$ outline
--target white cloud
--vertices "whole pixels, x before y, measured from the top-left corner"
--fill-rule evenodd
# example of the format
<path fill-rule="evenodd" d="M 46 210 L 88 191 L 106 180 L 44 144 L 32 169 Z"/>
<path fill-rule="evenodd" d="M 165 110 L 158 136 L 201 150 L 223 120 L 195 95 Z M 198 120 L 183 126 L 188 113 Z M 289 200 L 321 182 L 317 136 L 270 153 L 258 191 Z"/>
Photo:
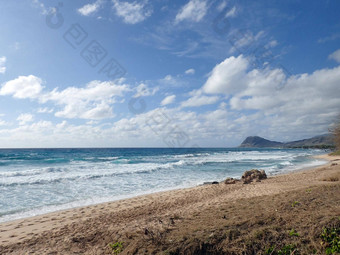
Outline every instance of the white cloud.
<path fill-rule="evenodd" d="M 203 87 L 204 92 L 209 93 L 217 93 L 232 94 L 236 91 L 242 90 L 245 85 L 244 77 L 245 77 L 246 70 L 248 67 L 248 61 L 241 55 L 236 58 L 232 56 L 232 57 L 226 59 L 222 62 L 214 67 L 212 71 L 210 76 L 206 82 Z"/>
<path fill-rule="evenodd" d="M 198 96 L 194 96 L 185 101 L 181 103 L 181 107 L 197 107 L 205 105 L 215 104 L 219 99 L 219 97 L 217 96 L 209 96 L 202 95 Z"/>
<path fill-rule="evenodd" d="M 43 95 L 40 100 L 44 102 L 50 101 L 54 102 L 58 105 L 64 106 L 63 110 L 54 113 L 57 117 L 91 119 L 101 119 L 114 117 L 111 105 L 116 102 L 116 97 L 122 97 L 124 92 L 129 91 L 128 85 L 116 84 L 113 82 L 107 82 L 93 81 L 88 83 L 85 88 L 69 87 L 61 91 L 57 89 Z"/>
<path fill-rule="evenodd" d="M 41 79 L 33 75 L 28 75 L 30 76 L 20 76 L 17 78 L 13 80 L 9 81 L 2 85 L 1 89 L 0 90 L 0 95 L 11 95 L 15 98 L 18 98 L 23 99 L 28 98 L 33 99 L 39 97 L 40 93 L 41 92 L 43 88 Z"/>
<path fill-rule="evenodd" d="M 6 71 L 5 62 L 6 64 L 6 57 L 4 56 L 2 57 L 0 57 L 0 73 L 4 74 Z"/>
<path fill-rule="evenodd" d="M 176 95 L 171 95 L 166 97 L 161 101 L 161 105 L 163 106 L 173 103 L 175 101 Z"/>
<path fill-rule="evenodd" d="M 257 69 L 247 70 L 249 66 L 243 56 L 241 55 L 236 58 L 232 57 L 228 58 L 214 68 L 202 89 L 204 93 L 215 94 L 229 95 L 230 99 L 229 103 L 230 107 L 233 112 L 241 112 L 245 110 L 254 110 L 255 113 L 242 118 L 238 118 L 235 122 L 242 123 L 243 127 L 248 129 L 252 127 L 257 132 L 251 132 L 261 135 L 281 137 L 284 133 L 290 139 L 297 139 L 327 132 L 329 126 L 339 114 L 340 104 L 340 66 L 330 69 L 325 69 L 317 70 L 311 74 L 306 74 L 294 75 L 287 77 L 282 69 Z"/>
<path fill-rule="evenodd" d="M 55 8 L 57 7 L 46 7 L 44 3 L 43 3 L 39 0 L 32 0 L 33 5 L 35 8 L 39 8 L 41 10 L 41 14 L 43 15 L 47 15 L 53 13 L 55 13 L 59 7 Z M 57 4 L 60 6 L 62 6 L 62 3 L 59 3 L 61 4 Z"/>
<path fill-rule="evenodd" d="M 174 78 L 170 75 L 166 75 L 164 78 L 165 81 L 172 81 Z"/>
<path fill-rule="evenodd" d="M 135 95 L 132 97 L 139 97 L 143 96 L 143 97 L 147 96 L 151 96 L 155 95 L 155 94 L 159 89 L 159 87 L 149 88 L 146 84 L 142 83 L 136 87 L 136 91 L 137 91 Z"/>
<path fill-rule="evenodd" d="M 331 54 L 330 54 L 328 58 L 334 60 L 339 63 L 340 63 L 340 49 L 337 50 Z"/>
<path fill-rule="evenodd" d="M 235 5 L 233 8 L 226 12 L 225 17 L 228 18 L 235 17 L 236 16 L 236 12 L 237 12 Z"/>
<path fill-rule="evenodd" d="M 181 87 L 182 88 L 186 86 L 188 86 L 187 85 L 186 81 L 179 76 L 166 75 L 164 78 L 160 79 L 157 80 L 156 83 L 160 88 L 161 89 L 165 90 L 163 89 L 169 90 L 173 88 L 177 88 Z"/>
<path fill-rule="evenodd" d="M 227 6 L 227 2 L 225 1 L 221 2 L 217 7 L 217 10 L 220 11 L 221 11 Z"/>
<path fill-rule="evenodd" d="M 123 80 L 114 82 L 112 81 L 109 82 L 93 81 L 87 84 L 85 88 L 69 87 L 60 91 L 56 87 L 55 90 L 43 92 L 43 88 L 41 79 L 32 75 L 27 76 L 20 76 L 16 79 L 7 82 L 0 88 L 0 95 L 10 95 L 16 98 L 24 99 L 27 98 L 37 100 L 40 104 L 51 102 L 59 106 L 63 107 L 63 109 L 56 112 L 54 116 L 68 118 L 99 119 L 110 118 L 114 116 L 112 109 L 112 106 L 118 97 L 122 97 L 125 92 L 130 91 L 128 85 L 122 84 Z M 40 113 L 54 111 L 46 108 L 42 108 L 37 111 Z"/>
<path fill-rule="evenodd" d="M 187 70 L 186 69 L 185 74 L 195 74 L 195 69 L 191 69 L 193 68 Z"/>
<path fill-rule="evenodd" d="M 20 125 L 24 125 L 29 122 L 32 122 L 34 118 L 33 119 L 33 115 L 27 113 L 25 114 L 20 114 L 17 118 L 17 122 L 18 120 Z"/>
<path fill-rule="evenodd" d="M 117 0 L 112 0 L 113 4 L 113 8 L 115 9 L 116 15 L 122 18 L 125 23 L 130 24 L 135 24 L 143 21 L 147 18 L 152 15 L 152 10 L 145 5 L 147 5 L 147 1 L 143 1 L 139 2 L 135 1 L 131 3 Z"/>
<path fill-rule="evenodd" d="M 232 46 L 230 50 L 230 53 L 235 53 L 233 52 L 237 51 L 242 53 L 245 52 L 254 44 L 263 37 L 265 33 L 264 31 L 260 31 L 256 34 L 255 35 L 249 30 L 244 29 L 240 29 L 235 31 L 231 34 L 229 42 L 231 42 Z"/>
<path fill-rule="evenodd" d="M 48 11 L 43 3 L 42 3 L 38 0 L 34 0 L 32 1 L 34 5 L 34 6 L 41 9 L 43 15 L 45 15 L 49 12 Z"/>
<path fill-rule="evenodd" d="M 339 38 L 340 38 L 340 33 L 335 33 L 327 37 L 321 38 L 318 40 L 318 43 L 325 43 L 331 41 L 333 41 Z"/>
<path fill-rule="evenodd" d="M 267 47 L 268 47 L 272 48 L 277 46 L 278 44 L 279 43 L 275 40 L 271 40 L 267 45 Z"/>
<path fill-rule="evenodd" d="M 55 110 L 53 109 L 52 109 L 45 107 L 43 108 L 38 108 L 37 112 L 40 113 L 51 113 Z"/>
<path fill-rule="evenodd" d="M 204 0 L 190 0 L 187 4 L 183 6 L 176 16 L 175 20 L 177 23 L 186 20 L 197 22 L 201 21 L 206 14 L 208 9 L 207 2 Z"/>
<path fill-rule="evenodd" d="M 181 107 L 197 107 L 205 105 L 215 104 L 219 99 L 219 97 L 217 96 L 207 96 L 203 94 L 202 90 L 193 90 L 195 91 L 191 91 L 189 94 L 191 97 L 187 100 L 181 103 Z"/>
<path fill-rule="evenodd" d="M 97 0 L 97 1 L 91 4 L 87 4 L 77 10 L 78 12 L 79 13 L 84 16 L 88 16 L 96 12 L 100 8 L 102 1 L 103 0 Z"/>
<path fill-rule="evenodd" d="M 340 81 L 340 66 L 332 69 L 324 69 L 318 70 L 311 74 L 304 74 L 292 76 L 287 79 L 283 79 L 283 75 L 282 70 L 277 69 L 269 71 L 267 70 L 262 71 L 254 70 L 247 74 L 247 87 L 242 91 L 235 93 L 230 102 L 232 108 L 241 110 L 244 109 L 253 109 L 265 111 L 267 114 L 278 113 L 289 115 L 297 115 L 306 116 L 315 113 L 331 113 L 335 114 L 340 108 L 340 102 L 338 99 L 340 96 L 340 88 L 338 85 Z M 278 84 L 284 82 L 283 86 L 277 86 Z"/>

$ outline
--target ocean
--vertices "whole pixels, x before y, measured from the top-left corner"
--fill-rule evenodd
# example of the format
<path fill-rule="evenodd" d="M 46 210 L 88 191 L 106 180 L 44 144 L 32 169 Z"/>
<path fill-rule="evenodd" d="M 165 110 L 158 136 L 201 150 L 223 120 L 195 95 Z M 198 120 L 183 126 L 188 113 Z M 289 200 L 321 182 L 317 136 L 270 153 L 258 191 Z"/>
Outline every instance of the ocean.
<path fill-rule="evenodd" d="M 310 156 L 326 153 L 322 150 L 292 149 L 260 149 L 226 148 L 113 148 L 94 149 L 0 149 L 0 222 L 3 222 L 60 210 L 127 198 L 145 194 L 181 188 L 191 187 L 212 181 L 221 181 L 228 177 L 240 178 L 243 172 L 252 168 L 263 169 L 270 175 L 282 173 L 323 164 L 325 161 L 315 159 Z"/>

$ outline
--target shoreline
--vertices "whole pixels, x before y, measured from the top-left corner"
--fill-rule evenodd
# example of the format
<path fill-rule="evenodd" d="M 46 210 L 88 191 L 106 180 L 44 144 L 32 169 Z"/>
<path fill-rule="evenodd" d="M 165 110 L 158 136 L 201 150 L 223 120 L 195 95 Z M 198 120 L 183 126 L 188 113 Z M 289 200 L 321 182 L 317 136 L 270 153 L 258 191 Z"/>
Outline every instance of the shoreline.
<path fill-rule="evenodd" d="M 211 182 L 204 182 L 194 185 L 196 186 L 189 186 L 181 187 L 169 188 L 162 190 L 157 190 L 135 195 L 123 195 L 118 198 L 113 200 L 110 198 L 99 199 L 99 202 L 91 202 L 95 199 L 88 199 L 80 201 L 76 201 L 60 205 L 53 205 L 47 206 L 40 208 L 35 208 L 27 211 L 15 213 L 11 215 L 7 215 L 1 216 L 5 218 L 9 218 L 8 220 L 4 220 L 0 219 L 0 227 L 2 223 L 14 222 L 12 221 L 22 220 L 34 217 L 45 216 L 43 215 L 54 213 L 66 211 L 85 207 L 94 206 L 107 203 L 117 202 L 129 199 L 138 198 L 136 197 L 146 196 L 159 193 L 168 192 L 185 189 L 189 189 L 202 186 L 209 185 Z M 319 159 L 326 161 L 319 165 L 308 166 L 304 166 L 291 170 L 287 170 L 272 174 L 267 173 L 268 177 L 272 177 L 277 176 L 284 175 L 296 172 L 303 171 L 323 166 L 324 165 L 331 161 L 329 154 L 320 154 L 322 155 L 311 156 L 311 158 Z M 222 182 L 230 176 L 226 176 L 223 180 L 213 180 L 215 181 Z M 47 211 L 40 213 L 35 213 L 41 210 L 44 209 Z M 48 208 L 55 208 L 51 210 Z"/>
<path fill-rule="evenodd" d="M 77 246 L 77 242 L 73 243 L 69 241 L 65 242 L 58 248 L 47 244 L 45 239 L 52 240 L 73 240 L 74 236 L 95 234 L 107 228 L 116 233 L 128 231 L 134 231 L 150 219 L 167 217 L 176 218 L 187 218 L 203 210 L 207 210 L 212 206 L 218 208 L 225 204 L 236 203 L 241 199 L 253 199 L 261 197 L 269 197 L 297 190 L 305 189 L 312 186 L 319 186 L 328 185 L 326 179 L 339 174 L 340 170 L 340 157 L 332 157 L 330 161 L 324 165 L 312 169 L 296 171 L 270 177 L 262 182 L 254 182 L 250 184 L 243 184 L 239 183 L 228 185 L 221 183 L 217 185 L 206 185 L 154 193 L 116 201 L 58 211 L 42 215 L 0 223 L 0 251 L 22 251 L 31 250 L 33 245 L 41 253 L 56 249 L 67 250 L 72 246 Z M 106 249 L 102 242 L 109 243 L 111 239 L 115 240 L 112 233 L 108 238 L 94 244 L 95 249 Z M 86 251 L 87 254 L 98 254 L 94 253 Z M 339 162 L 333 165 L 334 160 Z M 339 182 L 329 182 L 333 184 Z"/>

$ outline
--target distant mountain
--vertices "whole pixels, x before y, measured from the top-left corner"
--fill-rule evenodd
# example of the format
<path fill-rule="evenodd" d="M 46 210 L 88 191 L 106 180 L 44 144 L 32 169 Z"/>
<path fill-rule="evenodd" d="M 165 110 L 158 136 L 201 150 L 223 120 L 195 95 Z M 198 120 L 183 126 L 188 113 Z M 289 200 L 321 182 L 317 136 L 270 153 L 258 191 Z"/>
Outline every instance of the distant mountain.
<path fill-rule="evenodd" d="M 289 142 L 284 143 L 275 141 L 271 141 L 258 136 L 251 136 L 246 138 L 239 147 L 246 148 L 263 148 L 268 147 L 273 148 L 334 148 L 334 144 L 333 137 L 331 134 L 325 134 L 323 135 L 317 136 L 307 139 Z"/>
<path fill-rule="evenodd" d="M 323 134 L 325 135 L 316 136 L 312 138 L 295 141 L 286 143 L 285 144 L 286 147 L 311 147 L 323 145 L 328 146 L 332 146 L 336 145 L 334 143 L 333 136 L 330 134 Z"/>
<path fill-rule="evenodd" d="M 246 138 L 239 147 L 258 147 L 256 148 L 263 147 L 279 147 L 283 146 L 283 143 L 268 140 L 258 136 L 250 136 Z"/>

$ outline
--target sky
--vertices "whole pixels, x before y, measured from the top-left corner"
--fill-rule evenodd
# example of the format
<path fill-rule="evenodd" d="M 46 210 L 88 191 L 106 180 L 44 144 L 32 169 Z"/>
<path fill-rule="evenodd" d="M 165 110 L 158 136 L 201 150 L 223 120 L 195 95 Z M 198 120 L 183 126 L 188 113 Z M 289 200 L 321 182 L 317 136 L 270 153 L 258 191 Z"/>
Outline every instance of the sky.
<path fill-rule="evenodd" d="M 89 0 L 56 1 L 31 0 L 9 1 L 0 0 L 0 148 L 83 147 L 237 147 L 247 136 L 256 135 L 283 142 L 307 138 L 326 133 L 334 124 L 340 112 L 340 2 L 336 0 L 321 1 L 235 0 L 135 0 Z"/>

